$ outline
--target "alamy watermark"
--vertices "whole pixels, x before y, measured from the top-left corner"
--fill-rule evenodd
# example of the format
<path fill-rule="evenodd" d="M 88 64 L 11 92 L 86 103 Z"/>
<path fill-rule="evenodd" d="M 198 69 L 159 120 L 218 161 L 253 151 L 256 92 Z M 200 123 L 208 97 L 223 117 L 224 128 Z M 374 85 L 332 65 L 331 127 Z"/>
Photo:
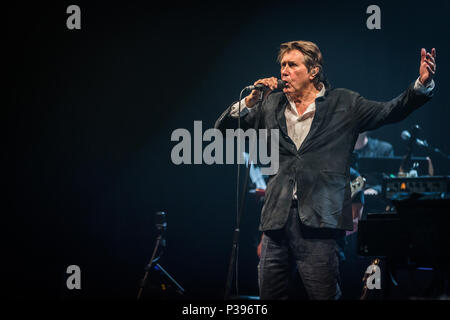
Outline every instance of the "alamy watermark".
<path fill-rule="evenodd" d="M 69 30 L 81 30 L 81 10 L 78 5 L 72 4 L 67 7 L 66 13 L 71 15 L 66 19 L 66 25 Z M 366 14 L 370 14 L 366 21 L 366 27 L 370 30 L 381 29 L 381 10 L 379 6 L 374 4 L 368 6 L 366 10 Z"/>
<path fill-rule="evenodd" d="M 372 264 L 367 268 L 366 273 L 368 276 L 366 280 L 366 285 L 369 290 L 377 289 L 381 289 L 381 273 L 380 268 L 378 265 Z"/>
<path fill-rule="evenodd" d="M 66 10 L 66 13 L 71 15 L 67 18 L 66 23 L 66 25 L 69 30 L 80 30 L 81 28 L 81 10 L 79 6 L 77 5 L 69 5 Z"/>
<path fill-rule="evenodd" d="M 67 277 L 66 284 L 67 288 L 70 290 L 76 289 L 79 290 L 81 289 L 81 270 L 79 266 L 77 265 L 71 265 L 67 267 L 66 272 L 69 276 Z"/>
<path fill-rule="evenodd" d="M 243 151 L 245 150 L 245 140 L 248 139 L 249 144 L 249 163 L 261 163 L 261 174 L 266 175 L 272 175 L 277 173 L 279 168 L 279 129 L 259 129 L 258 132 L 254 129 L 249 129 L 245 130 L 239 129 L 225 129 L 225 138 L 220 130 L 212 128 L 202 131 L 202 121 L 194 121 L 194 133 L 193 137 L 187 129 L 181 128 L 172 131 L 171 140 L 180 142 L 172 148 L 171 155 L 172 162 L 177 165 L 184 164 L 200 164 L 204 163 L 209 165 L 216 164 L 244 164 L 245 162 Z M 210 142 L 210 143 L 203 148 L 203 142 Z M 236 147 L 236 157 L 235 154 L 235 145 Z"/>
<path fill-rule="evenodd" d="M 366 22 L 366 25 L 369 30 L 380 29 L 381 29 L 381 10 L 379 6 L 377 5 L 371 5 L 367 7 L 366 12 L 368 14 L 372 14 L 367 18 Z"/>

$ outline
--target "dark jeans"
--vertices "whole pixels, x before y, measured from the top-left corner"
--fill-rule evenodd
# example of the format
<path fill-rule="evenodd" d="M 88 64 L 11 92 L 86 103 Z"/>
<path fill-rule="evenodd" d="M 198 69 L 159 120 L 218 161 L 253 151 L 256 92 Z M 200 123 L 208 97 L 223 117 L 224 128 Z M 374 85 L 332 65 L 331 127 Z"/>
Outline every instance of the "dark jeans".
<path fill-rule="evenodd" d="M 298 214 L 297 209 L 294 205 L 290 211 L 289 218 L 284 228 L 280 230 L 265 231 L 263 236 L 260 260 L 258 267 L 258 272 L 260 295 L 260 300 L 285 299 L 292 298 L 289 286 L 292 282 L 292 271 L 295 267 L 300 274 L 301 289 L 305 291 L 309 299 L 319 300 L 340 299 L 341 293 L 339 282 L 339 264 L 335 230 L 310 228 L 301 223 Z"/>

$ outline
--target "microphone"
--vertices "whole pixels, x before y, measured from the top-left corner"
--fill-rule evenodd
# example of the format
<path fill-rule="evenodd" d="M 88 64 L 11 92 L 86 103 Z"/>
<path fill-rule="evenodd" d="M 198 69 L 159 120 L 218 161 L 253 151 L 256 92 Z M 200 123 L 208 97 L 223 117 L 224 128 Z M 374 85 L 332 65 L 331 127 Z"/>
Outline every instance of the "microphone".
<path fill-rule="evenodd" d="M 264 90 L 268 89 L 268 87 L 262 84 L 259 84 L 255 85 L 251 85 L 244 88 L 247 90 L 260 90 L 264 91 Z M 277 86 L 276 90 L 280 90 L 286 87 L 286 81 L 280 80 L 277 81 Z"/>
<path fill-rule="evenodd" d="M 420 146 L 429 148 L 428 142 L 425 140 L 421 140 L 416 138 L 415 141 L 410 139 L 413 139 L 411 134 L 409 131 L 405 130 L 401 132 L 401 137 L 403 140 L 412 142 Z"/>
<path fill-rule="evenodd" d="M 409 149 L 411 150 L 412 146 L 415 144 L 421 147 L 423 147 L 429 150 L 439 154 L 445 158 L 445 159 L 450 160 L 450 156 L 441 151 L 439 148 L 435 148 L 429 145 L 427 141 L 425 140 L 421 140 L 414 137 L 418 130 L 422 130 L 421 129 L 418 125 L 413 126 L 413 131 L 412 135 L 409 131 L 406 130 L 402 131 L 401 136 L 402 139 L 409 142 Z"/>
<path fill-rule="evenodd" d="M 411 135 L 409 131 L 405 130 L 403 130 L 401 134 L 401 136 L 402 140 L 409 141 L 411 139 Z"/>

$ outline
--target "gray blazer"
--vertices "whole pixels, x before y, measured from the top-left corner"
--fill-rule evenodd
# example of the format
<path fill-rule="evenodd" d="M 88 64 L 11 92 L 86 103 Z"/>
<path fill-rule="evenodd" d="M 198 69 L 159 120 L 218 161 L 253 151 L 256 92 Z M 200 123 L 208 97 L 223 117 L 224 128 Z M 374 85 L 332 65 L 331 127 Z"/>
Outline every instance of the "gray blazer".
<path fill-rule="evenodd" d="M 281 229 L 286 223 L 291 205 L 294 183 L 297 182 L 298 213 L 302 223 L 310 227 L 349 230 L 353 229 L 351 206 L 350 173 L 351 155 L 359 133 L 378 128 L 383 125 L 400 121 L 432 98 L 432 92 L 426 95 L 414 90 L 414 83 L 408 89 L 392 100 L 387 102 L 370 101 L 355 92 L 345 89 L 337 89 L 327 90 L 325 95 L 316 99 L 316 110 L 310 131 L 298 150 L 288 135 L 285 116 L 285 111 L 288 101 L 283 92 L 272 92 L 259 106 L 252 108 L 250 112 L 241 118 L 241 127 L 245 129 L 254 127 L 259 112 L 260 114 L 259 128 L 272 129 L 279 129 L 279 169 L 277 173 L 269 177 L 260 222 L 260 231 Z M 237 119 L 230 117 L 231 106 L 226 109 L 215 123 L 215 127 L 224 133 L 227 128 L 237 128 Z"/>

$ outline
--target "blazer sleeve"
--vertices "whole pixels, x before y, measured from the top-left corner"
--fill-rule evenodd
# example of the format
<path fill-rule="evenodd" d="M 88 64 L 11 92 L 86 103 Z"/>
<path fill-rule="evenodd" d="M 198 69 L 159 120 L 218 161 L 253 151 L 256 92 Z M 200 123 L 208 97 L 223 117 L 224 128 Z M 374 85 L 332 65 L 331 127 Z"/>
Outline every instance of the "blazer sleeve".
<path fill-rule="evenodd" d="M 241 129 L 246 130 L 250 128 L 254 128 L 256 123 L 259 117 L 259 128 L 262 129 L 263 120 L 262 111 L 262 107 L 260 103 L 252 108 L 248 108 L 248 112 L 244 115 L 240 117 L 240 125 Z M 231 117 L 231 109 L 235 102 L 229 106 L 220 116 L 216 121 L 214 128 L 220 130 L 224 135 L 226 129 L 238 129 L 238 118 Z"/>
<path fill-rule="evenodd" d="M 355 120 L 360 132 L 376 129 L 383 125 L 401 121 L 414 111 L 423 105 L 432 98 L 433 91 L 427 94 L 424 94 L 414 89 L 414 82 L 405 91 L 395 98 L 387 102 L 380 102 L 368 100 L 358 94 L 356 94 L 354 102 L 354 112 Z"/>

